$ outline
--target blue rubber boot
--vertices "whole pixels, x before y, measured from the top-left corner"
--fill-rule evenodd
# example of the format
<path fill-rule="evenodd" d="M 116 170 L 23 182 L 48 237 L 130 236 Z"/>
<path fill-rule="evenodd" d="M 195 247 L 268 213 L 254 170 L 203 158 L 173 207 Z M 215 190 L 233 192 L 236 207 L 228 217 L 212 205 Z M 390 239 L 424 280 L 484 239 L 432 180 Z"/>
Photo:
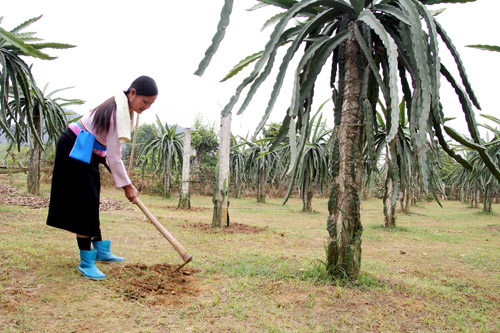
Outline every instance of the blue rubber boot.
<path fill-rule="evenodd" d="M 78 270 L 81 274 L 87 278 L 92 279 L 99 280 L 105 278 L 105 274 L 100 271 L 96 266 L 95 263 L 97 251 L 93 249 L 89 251 L 80 250 L 80 254 L 81 260 L 79 267 L 78 265 Z"/>
<path fill-rule="evenodd" d="M 110 250 L 110 240 L 106 240 L 102 241 L 92 241 L 94 248 L 97 252 L 96 261 L 111 262 L 117 262 L 124 261 L 124 258 L 113 255 Z"/>

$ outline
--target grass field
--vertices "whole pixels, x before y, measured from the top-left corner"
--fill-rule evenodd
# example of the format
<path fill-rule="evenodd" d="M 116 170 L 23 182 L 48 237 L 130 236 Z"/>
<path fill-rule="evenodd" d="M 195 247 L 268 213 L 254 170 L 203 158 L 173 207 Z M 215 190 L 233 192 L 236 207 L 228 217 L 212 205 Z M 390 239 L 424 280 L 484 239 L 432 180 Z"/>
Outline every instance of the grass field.
<path fill-rule="evenodd" d="M 140 198 L 157 218 L 193 256 L 194 260 L 177 273 L 171 272 L 183 261 L 137 207 L 128 204 L 121 190 L 103 189 L 103 196 L 124 201 L 125 209 L 101 212 L 101 222 L 104 239 L 111 239 L 113 252 L 126 258 L 125 263 L 97 264 L 108 277 L 103 281 L 86 280 L 76 271 L 79 257 L 74 234 L 45 226 L 47 209 L 0 204 L 0 327 L 2 331 L 120 332 L 317 332 L 354 331 L 367 332 L 451 331 L 500 332 L 500 219 L 498 214 L 485 214 L 460 202 L 443 202 L 443 209 L 433 202 L 411 207 L 411 214 L 398 214 L 397 229 L 390 231 L 384 229 L 381 201 L 375 199 L 362 202 L 363 243 L 362 272 L 359 282 L 349 284 L 328 279 L 324 269 L 327 208 L 326 199 L 313 199 L 314 213 L 301 213 L 301 200 L 293 199 L 284 207 L 279 199 L 268 199 L 266 204 L 257 204 L 255 199 L 232 199 L 230 206 L 231 228 L 214 232 L 209 227 L 213 211 L 210 197 L 191 196 L 192 211 L 176 210 L 177 200 L 144 195 Z M 17 186 L 21 194 L 25 189 L 22 184 L 4 176 L 0 182 Z M 49 187 L 44 184 L 42 196 L 48 196 Z M 493 211 L 500 211 L 500 206 L 494 204 Z"/>

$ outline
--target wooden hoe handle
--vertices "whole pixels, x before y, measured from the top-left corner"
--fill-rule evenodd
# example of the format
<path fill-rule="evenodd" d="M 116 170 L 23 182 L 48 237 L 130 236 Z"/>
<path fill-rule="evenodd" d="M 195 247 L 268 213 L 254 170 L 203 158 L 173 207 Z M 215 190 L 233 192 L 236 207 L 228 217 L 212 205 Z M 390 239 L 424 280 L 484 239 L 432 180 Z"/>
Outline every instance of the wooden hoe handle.
<path fill-rule="evenodd" d="M 189 254 L 177 240 L 165 229 L 151 213 L 144 205 L 141 200 L 137 197 L 136 202 L 137 205 L 151 222 L 165 238 L 169 241 L 176 251 L 177 251 L 184 261 L 184 263 L 188 263 L 194 257 Z"/>

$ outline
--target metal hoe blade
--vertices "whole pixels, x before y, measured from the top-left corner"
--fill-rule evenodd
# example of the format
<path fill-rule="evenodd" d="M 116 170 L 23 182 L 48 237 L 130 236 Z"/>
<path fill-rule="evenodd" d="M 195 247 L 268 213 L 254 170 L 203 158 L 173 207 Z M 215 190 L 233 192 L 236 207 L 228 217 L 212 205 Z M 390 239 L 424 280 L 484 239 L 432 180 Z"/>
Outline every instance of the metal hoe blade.
<path fill-rule="evenodd" d="M 172 272 L 174 273 L 178 271 L 192 260 L 192 257 L 189 257 L 191 258 L 187 258 L 189 259 L 187 260 L 176 269 Z"/>

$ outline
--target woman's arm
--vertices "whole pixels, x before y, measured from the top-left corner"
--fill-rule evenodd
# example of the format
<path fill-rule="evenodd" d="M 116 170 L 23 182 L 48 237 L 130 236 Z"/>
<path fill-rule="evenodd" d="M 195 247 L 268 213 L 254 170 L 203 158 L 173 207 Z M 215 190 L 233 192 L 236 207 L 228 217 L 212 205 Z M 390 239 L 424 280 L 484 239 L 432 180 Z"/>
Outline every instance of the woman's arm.
<path fill-rule="evenodd" d="M 133 184 L 129 184 L 122 187 L 124 189 L 125 193 L 125 195 L 129 201 L 135 204 L 136 204 L 136 200 L 138 197 L 138 192 L 134 185 Z M 105 164 L 105 165 L 109 172 L 112 174 L 112 172 L 106 159 Z"/>
<path fill-rule="evenodd" d="M 120 187 L 124 189 L 126 198 L 135 204 L 138 193 L 137 189 L 133 185 L 128 175 L 122 160 L 121 147 L 116 128 L 117 127 L 112 123 L 108 132 L 106 140 L 107 142 L 107 154 L 106 161 L 112 174 L 114 181 L 116 187 Z"/>

